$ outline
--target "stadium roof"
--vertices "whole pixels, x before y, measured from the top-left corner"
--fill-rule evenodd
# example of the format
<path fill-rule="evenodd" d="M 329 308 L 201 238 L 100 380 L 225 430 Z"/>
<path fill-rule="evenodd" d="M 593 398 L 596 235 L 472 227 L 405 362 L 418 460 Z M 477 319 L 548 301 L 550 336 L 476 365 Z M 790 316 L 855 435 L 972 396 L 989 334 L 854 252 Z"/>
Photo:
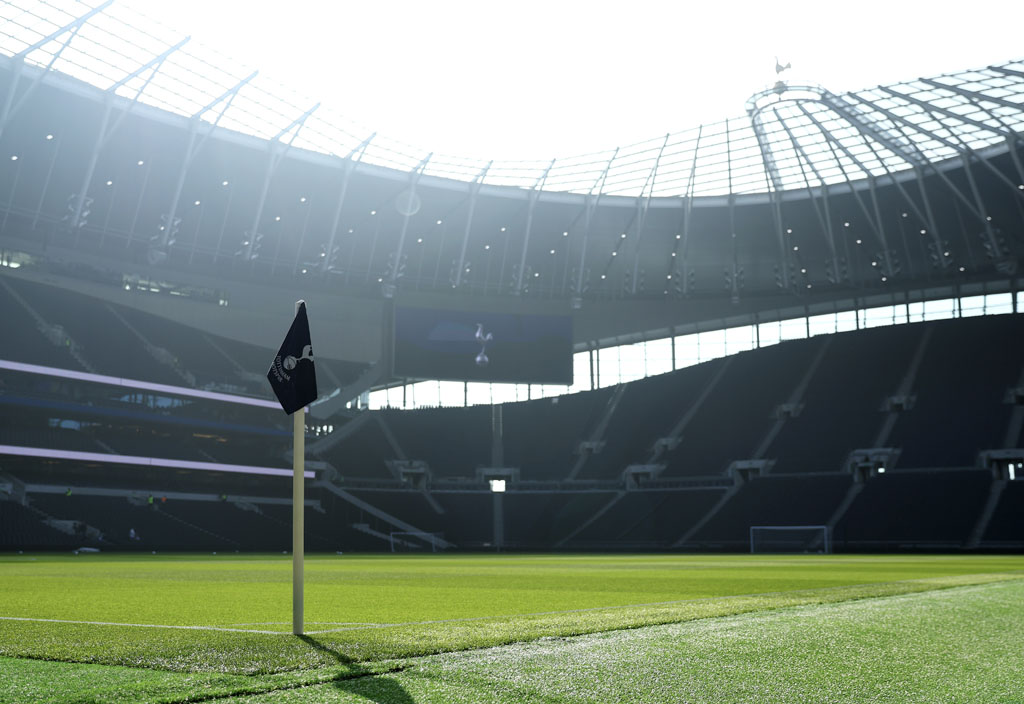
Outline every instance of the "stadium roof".
<path fill-rule="evenodd" d="M 839 94 L 811 85 L 793 85 L 783 82 L 750 98 L 745 116 L 669 134 L 619 148 L 547 161 L 489 161 L 432 154 L 375 134 L 210 49 L 201 47 L 131 8 L 107 2 L 59 0 L 18 0 L 0 6 L 0 54 L 68 75 L 110 92 L 184 116 L 196 116 L 225 128 L 267 139 L 291 139 L 293 146 L 342 157 L 361 152 L 362 162 L 431 176 L 550 191 L 648 197 L 713 196 L 814 188 L 914 170 L 992 147 L 1000 149 L 1019 141 L 1024 118 L 1024 62 L 1020 61 Z"/>

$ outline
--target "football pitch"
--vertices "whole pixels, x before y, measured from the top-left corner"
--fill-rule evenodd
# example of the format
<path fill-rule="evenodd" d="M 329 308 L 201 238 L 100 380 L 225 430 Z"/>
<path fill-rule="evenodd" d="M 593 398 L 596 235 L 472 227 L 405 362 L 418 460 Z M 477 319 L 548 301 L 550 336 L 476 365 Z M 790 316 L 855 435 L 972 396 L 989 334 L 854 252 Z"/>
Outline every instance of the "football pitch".
<path fill-rule="evenodd" d="M 1024 702 L 1024 556 L 480 555 L 369 556 L 307 555 L 305 572 L 306 636 L 291 636 L 291 561 L 288 555 L 7 555 L 0 555 L 0 702 L 612 702 Z"/>

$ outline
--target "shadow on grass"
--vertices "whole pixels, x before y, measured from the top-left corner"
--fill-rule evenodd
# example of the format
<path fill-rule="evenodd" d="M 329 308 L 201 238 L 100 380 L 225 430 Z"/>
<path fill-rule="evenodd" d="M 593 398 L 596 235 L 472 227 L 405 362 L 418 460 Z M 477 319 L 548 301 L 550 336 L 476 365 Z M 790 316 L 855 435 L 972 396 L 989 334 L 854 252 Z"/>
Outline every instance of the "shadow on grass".
<path fill-rule="evenodd" d="M 299 635 L 298 638 L 312 647 L 332 657 L 339 663 L 350 669 L 351 675 L 344 679 L 335 680 L 331 684 L 336 689 L 363 697 L 378 704 L 415 704 L 415 700 L 395 679 L 364 669 L 355 661 L 309 635 Z"/>

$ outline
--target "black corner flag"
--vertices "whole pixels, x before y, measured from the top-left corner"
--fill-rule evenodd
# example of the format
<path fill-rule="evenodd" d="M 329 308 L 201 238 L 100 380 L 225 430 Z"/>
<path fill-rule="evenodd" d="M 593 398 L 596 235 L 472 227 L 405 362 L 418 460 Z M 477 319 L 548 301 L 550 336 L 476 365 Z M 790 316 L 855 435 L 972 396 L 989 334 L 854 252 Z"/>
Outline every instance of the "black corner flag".
<path fill-rule="evenodd" d="M 294 320 L 268 372 L 267 377 L 278 400 L 285 412 L 290 415 L 317 399 L 317 388 L 310 333 L 305 303 L 300 300 Z"/>

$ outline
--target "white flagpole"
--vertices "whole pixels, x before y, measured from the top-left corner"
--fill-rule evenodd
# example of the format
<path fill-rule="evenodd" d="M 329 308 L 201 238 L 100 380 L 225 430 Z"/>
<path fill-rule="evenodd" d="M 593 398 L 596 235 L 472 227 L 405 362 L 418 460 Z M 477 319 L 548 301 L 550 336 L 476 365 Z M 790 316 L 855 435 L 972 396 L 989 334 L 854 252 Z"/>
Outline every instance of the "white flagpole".
<path fill-rule="evenodd" d="M 304 432 L 306 407 L 293 412 L 293 582 L 293 634 L 302 635 L 304 631 L 304 603 L 303 594 L 304 578 L 303 573 L 304 547 Z M 297 301 L 295 308 L 296 316 L 303 301 Z"/>

